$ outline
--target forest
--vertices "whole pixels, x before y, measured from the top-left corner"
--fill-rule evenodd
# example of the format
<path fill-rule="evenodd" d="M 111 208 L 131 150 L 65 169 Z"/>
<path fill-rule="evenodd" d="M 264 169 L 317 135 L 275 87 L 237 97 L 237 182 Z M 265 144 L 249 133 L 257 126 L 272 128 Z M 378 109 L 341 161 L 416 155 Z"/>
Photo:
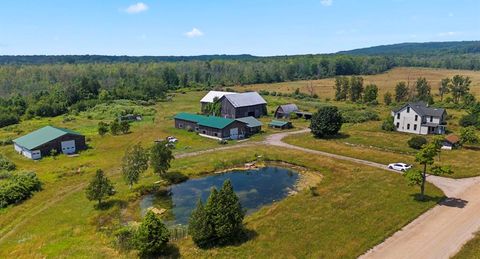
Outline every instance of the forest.
<path fill-rule="evenodd" d="M 478 48 L 479 42 L 456 43 L 408 45 L 379 46 L 377 50 L 370 48 L 363 55 L 361 51 L 345 54 L 306 55 L 265 57 L 256 57 L 248 55 L 214 55 L 183 57 L 143 57 L 107 56 L 0 56 L 0 86 L 0 127 L 17 123 L 23 117 L 29 118 L 36 116 L 45 117 L 61 115 L 70 111 L 83 111 L 100 103 L 116 99 L 123 99 L 149 101 L 157 101 L 165 98 L 168 91 L 172 90 L 192 88 L 199 89 L 209 89 L 226 86 L 306 80 L 348 75 L 367 75 L 380 73 L 397 66 L 413 66 L 451 68 L 480 70 L 480 54 Z M 393 54 L 379 55 L 389 51 Z"/>

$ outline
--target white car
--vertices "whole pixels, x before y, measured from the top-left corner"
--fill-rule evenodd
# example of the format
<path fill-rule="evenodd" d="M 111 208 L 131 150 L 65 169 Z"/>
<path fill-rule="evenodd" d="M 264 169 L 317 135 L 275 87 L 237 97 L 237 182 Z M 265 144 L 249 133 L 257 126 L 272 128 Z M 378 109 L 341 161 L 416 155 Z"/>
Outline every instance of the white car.
<path fill-rule="evenodd" d="M 399 171 L 406 171 L 412 168 L 412 166 L 408 164 L 402 163 L 392 163 L 392 164 L 387 165 L 388 169 L 391 169 Z"/>
<path fill-rule="evenodd" d="M 170 136 L 166 138 L 169 143 L 174 143 L 178 142 L 178 139 L 172 136 Z"/>

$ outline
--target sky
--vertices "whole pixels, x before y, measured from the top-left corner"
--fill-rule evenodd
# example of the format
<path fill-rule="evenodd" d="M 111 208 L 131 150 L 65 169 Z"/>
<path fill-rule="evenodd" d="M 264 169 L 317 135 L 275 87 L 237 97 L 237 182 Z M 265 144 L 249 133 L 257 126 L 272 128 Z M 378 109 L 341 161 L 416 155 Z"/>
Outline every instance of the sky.
<path fill-rule="evenodd" d="M 69 55 L 86 54 L 142 56 L 151 55 L 251 54 L 261 56 L 330 53 L 338 51 L 378 45 L 409 42 L 480 40 L 480 0 L 201 0 L 137 0 L 0 0 L 0 55 Z"/>

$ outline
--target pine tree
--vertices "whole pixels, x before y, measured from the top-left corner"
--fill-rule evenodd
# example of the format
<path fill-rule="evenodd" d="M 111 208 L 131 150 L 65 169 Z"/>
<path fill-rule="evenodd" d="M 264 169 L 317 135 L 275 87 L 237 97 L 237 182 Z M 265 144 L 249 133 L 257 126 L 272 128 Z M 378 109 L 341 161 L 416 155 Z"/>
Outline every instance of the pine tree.
<path fill-rule="evenodd" d="M 215 229 L 219 244 L 226 244 L 231 242 L 235 240 L 242 232 L 243 228 L 243 223 L 244 213 L 238 198 L 234 192 L 230 180 L 226 180 L 223 185 L 217 197 L 216 214 L 213 215 L 213 221 Z"/>
<path fill-rule="evenodd" d="M 163 223 L 160 218 L 157 217 L 153 211 L 149 211 L 146 215 L 138 229 L 135 236 L 135 243 L 141 257 L 145 257 L 165 254 L 167 250 L 170 234 L 168 230 Z"/>
<path fill-rule="evenodd" d="M 197 246 L 202 248 L 206 248 L 212 245 L 215 238 L 213 225 L 211 218 L 208 214 L 200 199 L 199 200 L 196 209 L 193 211 L 189 221 L 188 230 L 189 234 L 191 235 L 194 242 Z"/>
<path fill-rule="evenodd" d="M 101 169 L 97 170 L 96 174 L 86 189 L 86 193 L 87 199 L 92 200 L 97 200 L 100 207 L 102 200 L 106 198 L 115 194 L 115 191 L 113 186 L 109 179 L 106 177 Z"/>

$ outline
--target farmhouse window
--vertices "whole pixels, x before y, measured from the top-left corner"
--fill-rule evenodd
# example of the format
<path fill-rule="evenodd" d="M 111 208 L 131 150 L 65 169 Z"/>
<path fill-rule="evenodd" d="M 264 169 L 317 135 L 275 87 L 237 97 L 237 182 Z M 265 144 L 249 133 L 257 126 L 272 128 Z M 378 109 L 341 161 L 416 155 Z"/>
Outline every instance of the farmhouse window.
<path fill-rule="evenodd" d="M 396 128 L 399 128 L 400 125 L 397 121 Z"/>
<path fill-rule="evenodd" d="M 417 126 L 418 125 L 414 124 L 414 130 L 417 130 Z"/>
<path fill-rule="evenodd" d="M 430 116 L 430 122 L 434 121 L 433 120 L 433 116 Z"/>
<path fill-rule="evenodd" d="M 407 113 L 411 112 L 410 111 L 410 107 L 407 107 Z"/>
<path fill-rule="evenodd" d="M 407 130 L 411 129 L 410 128 L 410 124 L 407 124 Z"/>
<path fill-rule="evenodd" d="M 415 121 L 419 120 L 418 119 L 418 115 L 415 115 Z"/>
<path fill-rule="evenodd" d="M 400 119 L 400 113 L 397 113 L 397 119 Z"/>

